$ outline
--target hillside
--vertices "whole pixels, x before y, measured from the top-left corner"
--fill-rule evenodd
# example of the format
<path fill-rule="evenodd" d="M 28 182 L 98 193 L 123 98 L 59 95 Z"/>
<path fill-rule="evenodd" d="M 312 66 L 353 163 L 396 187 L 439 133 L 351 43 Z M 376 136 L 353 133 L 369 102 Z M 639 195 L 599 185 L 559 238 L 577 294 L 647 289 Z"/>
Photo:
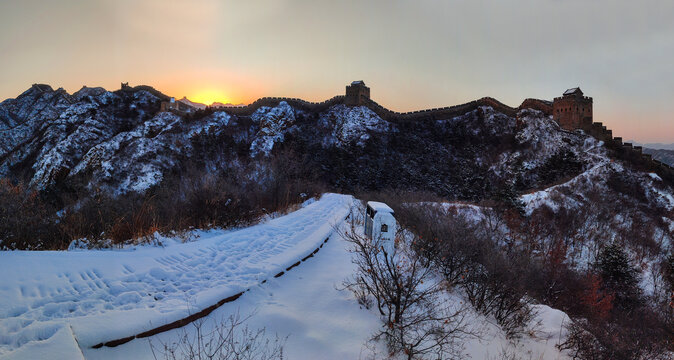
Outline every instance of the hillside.
<path fill-rule="evenodd" d="M 236 158 L 239 165 L 265 162 L 271 153 L 279 155 L 292 151 L 307 164 L 314 174 L 301 174 L 305 178 L 319 179 L 345 190 L 397 187 L 430 190 L 450 198 L 473 199 L 488 197 L 495 187 L 516 173 L 521 175 L 521 190 L 542 185 L 550 179 L 540 179 L 540 165 L 553 154 L 569 150 L 589 167 L 593 158 L 584 154 L 585 139 L 580 135 L 561 132 L 540 113 L 524 110 L 522 121 L 486 106 L 471 106 L 458 115 L 432 121 L 387 121 L 366 106 L 350 107 L 338 104 L 317 112 L 296 108 L 280 100 L 273 106 L 261 106 L 247 115 L 233 115 L 236 109 L 209 109 L 186 115 L 158 111 L 161 98 L 145 90 L 107 92 L 99 88 L 84 88 L 73 95 L 39 84 L 15 98 L 0 103 L 0 130 L 4 135 L 0 149 L 0 175 L 41 190 L 52 188 L 101 188 L 115 194 L 133 191 L 142 192 L 166 178 L 189 162 L 204 165 L 208 163 L 231 166 Z M 443 162 L 430 162 L 431 158 L 442 158 Z"/>
<path fill-rule="evenodd" d="M 0 309 L 9 309 L 3 317 L 3 323 L 10 326 L 0 328 L 0 356 L 4 359 L 40 358 L 97 359 L 119 358 L 154 359 L 165 350 L 159 344 L 181 341 L 184 335 L 194 336 L 196 327 L 175 327 L 175 322 L 195 315 L 209 333 L 212 326 L 232 314 L 254 314 L 245 324 L 287 339 L 283 353 L 290 359 L 318 358 L 325 359 L 357 358 L 371 351 L 365 345 L 370 334 L 379 327 L 375 311 L 362 307 L 342 284 L 355 270 L 349 245 L 333 227 L 345 229 L 350 223 L 342 221 L 346 215 L 357 217 L 363 206 L 349 196 L 326 193 L 322 198 L 307 203 L 295 212 L 259 225 L 233 232 L 218 230 L 201 232 L 199 240 L 183 244 L 170 238 L 163 238 L 163 247 L 141 246 L 114 251 L 0 252 L 0 269 L 10 280 L 3 283 Z M 538 304 L 535 317 L 528 326 L 532 333 L 516 341 L 509 341 L 499 326 L 490 323 L 490 318 L 475 311 L 465 310 L 472 330 L 481 334 L 462 337 L 462 356 L 482 358 L 503 353 L 565 358 L 565 354 L 554 346 L 564 340 L 563 324 L 570 320 L 563 312 Z M 459 294 L 453 294 L 453 301 L 466 300 Z M 32 263 L 30 271 L 22 270 L 25 263 Z"/>
<path fill-rule="evenodd" d="M 486 294 L 516 296 L 516 303 L 543 304 L 566 312 L 576 322 L 569 347 L 577 352 L 610 351 L 608 358 L 631 358 L 671 352 L 671 309 L 674 230 L 674 191 L 669 179 L 651 171 L 639 155 L 635 161 L 612 140 L 606 143 L 581 130 L 562 130 L 549 114 L 549 102 L 527 99 L 520 108 L 511 108 L 489 97 L 453 107 L 401 114 L 384 109 L 372 102 L 346 106 L 344 97 L 336 97 L 322 103 L 310 103 L 297 99 L 263 98 L 248 106 L 197 109 L 190 112 L 159 110 L 168 97 L 145 85 L 111 92 L 101 88 L 84 88 L 73 94 L 36 84 L 16 98 L 0 102 L 0 245 L 3 249 L 62 250 L 154 244 L 164 236 L 189 240 L 195 230 L 242 228 L 260 222 L 270 213 L 281 214 L 310 198 L 329 191 L 355 195 L 359 198 L 384 200 L 396 210 L 397 218 L 414 244 L 425 244 L 415 252 L 443 270 L 448 282 L 469 293 L 473 285 L 498 279 Z M 601 267 L 606 251 L 617 248 L 630 285 L 628 290 Z M 448 266 L 447 258 L 461 262 L 468 258 L 470 268 Z M 433 257 L 447 250 L 443 259 Z M 484 316 L 496 316 L 482 308 Z"/>

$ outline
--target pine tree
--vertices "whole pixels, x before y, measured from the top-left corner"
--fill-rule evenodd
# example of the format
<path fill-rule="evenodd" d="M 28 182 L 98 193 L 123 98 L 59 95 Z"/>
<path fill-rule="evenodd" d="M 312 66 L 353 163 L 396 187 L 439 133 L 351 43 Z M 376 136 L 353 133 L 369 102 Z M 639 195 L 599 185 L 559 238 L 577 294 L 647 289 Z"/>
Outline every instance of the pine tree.
<path fill-rule="evenodd" d="M 598 256 L 595 267 L 602 279 L 604 285 L 607 289 L 615 294 L 615 305 L 620 306 L 626 309 L 633 309 L 637 304 L 639 300 L 638 275 L 638 271 L 630 265 L 628 256 L 624 249 L 615 242 L 604 247 Z"/>

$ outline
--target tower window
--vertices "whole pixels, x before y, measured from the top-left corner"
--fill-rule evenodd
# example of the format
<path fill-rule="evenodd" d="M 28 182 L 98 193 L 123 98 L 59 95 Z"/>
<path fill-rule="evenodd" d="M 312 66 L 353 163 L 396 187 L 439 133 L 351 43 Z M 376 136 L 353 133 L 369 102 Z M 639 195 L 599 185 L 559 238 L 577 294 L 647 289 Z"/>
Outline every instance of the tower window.
<path fill-rule="evenodd" d="M 381 227 L 381 232 L 388 232 L 388 225 L 386 224 L 382 224 Z"/>

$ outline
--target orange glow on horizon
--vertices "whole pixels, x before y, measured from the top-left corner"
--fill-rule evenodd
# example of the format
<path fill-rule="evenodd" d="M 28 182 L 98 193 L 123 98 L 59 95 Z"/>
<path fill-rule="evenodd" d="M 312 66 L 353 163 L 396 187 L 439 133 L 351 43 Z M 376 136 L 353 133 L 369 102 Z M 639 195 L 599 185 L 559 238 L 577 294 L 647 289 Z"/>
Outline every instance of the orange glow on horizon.
<path fill-rule="evenodd" d="M 211 88 L 202 89 L 188 92 L 186 96 L 189 100 L 197 103 L 201 103 L 206 105 L 210 105 L 216 102 L 225 104 L 229 103 L 233 103 L 232 97 L 224 91 L 220 89 Z"/>

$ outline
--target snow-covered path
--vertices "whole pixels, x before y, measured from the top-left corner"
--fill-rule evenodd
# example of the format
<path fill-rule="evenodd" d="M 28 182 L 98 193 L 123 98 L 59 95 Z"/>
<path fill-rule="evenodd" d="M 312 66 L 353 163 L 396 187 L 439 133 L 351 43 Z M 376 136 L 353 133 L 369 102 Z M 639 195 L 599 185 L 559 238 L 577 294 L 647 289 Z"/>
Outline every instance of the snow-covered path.
<path fill-rule="evenodd" d="M 173 245 L 166 247 L 143 247 L 125 251 L 25 252 L 4 252 L 0 254 L 0 357 L 20 358 L 43 351 L 48 351 L 69 346 L 74 353 L 78 352 L 72 333 L 82 349 L 99 343 L 129 336 L 178 320 L 268 279 L 312 252 L 332 231 L 332 226 L 346 218 L 353 197 L 327 193 L 318 201 L 290 214 L 253 227 L 190 243 Z"/>
<path fill-rule="evenodd" d="M 279 278 L 272 278 L 265 283 L 253 287 L 240 298 L 219 308 L 204 319 L 202 331 L 208 335 L 213 330 L 213 326 L 238 312 L 242 317 L 255 314 L 244 324 L 254 330 L 265 328 L 267 338 L 273 338 L 276 333 L 283 338 L 288 336 L 284 349 L 284 359 L 307 359 L 336 360 L 365 358 L 360 355 L 368 353 L 363 344 L 380 325 L 379 318 L 375 312 L 362 308 L 349 290 L 342 289 L 344 280 L 356 271 L 351 261 L 352 254 L 346 250 L 351 246 L 335 232 L 315 256 Z M 192 336 L 195 330 L 194 326 L 190 325 L 173 330 L 147 338 L 137 339 L 116 347 L 88 348 L 82 349 L 87 360 L 114 360 L 125 359 L 154 360 L 149 341 L 157 348 L 157 359 L 165 359 L 160 351 L 162 343 L 170 344 L 177 341 L 186 333 Z"/>
<path fill-rule="evenodd" d="M 383 325 L 375 308 L 367 310 L 361 306 L 350 291 L 343 288 L 343 281 L 354 274 L 356 270 L 349 250 L 353 246 L 334 232 L 329 240 L 315 256 L 283 276 L 253 287 L 236 301 L 225 304 L 203 319 L 202 333 L 211 334 L 215 325 L 225 322 L 229 316 L 238 313 L 243 317 L 254 314 L 245 324 L 252 330 L 265 329 L 267 339 L 273 339 L 275 334 L 282 338 L 288 337 L 284 349 L 284 359 L 319 359 L 323 360 L 366 359 L 373 357 L 372 349 L 378 352 L 377 358 L 387 358 L 383 342 L 366 344 L 368 339 Z M 568 322 L 568 317 L 562 312 L 543 305 L 536 305 L 535 310 L 538 314 L 529 333 L 517 341 L 509 341 L 502 330 L 494 324 L 494 319 L 485 317 L 470 310 L 467 315 L 468 322 L 481 330 L 481 337 L 467 337 L 463 343 L 465 359 L 492 359 L 511 358 L 551 360 L 568 359 L 554 346 L 559 342 L 562 326 Z M 117 347 L 83 348 L 84 357 L 91 360 L 111 360 L 132 359 L 143 360 L 164 359 L 161 344 L 173 344 L 180 341 L 185 334 L 194 339 L 195 326 L 189 325 L 147 338 L 135 339 Z M 451 298 L 457 302 L 467 300 L 455 294 Z M 150 340 L 156 350 L 156 354 L 151 353 Z"/>

